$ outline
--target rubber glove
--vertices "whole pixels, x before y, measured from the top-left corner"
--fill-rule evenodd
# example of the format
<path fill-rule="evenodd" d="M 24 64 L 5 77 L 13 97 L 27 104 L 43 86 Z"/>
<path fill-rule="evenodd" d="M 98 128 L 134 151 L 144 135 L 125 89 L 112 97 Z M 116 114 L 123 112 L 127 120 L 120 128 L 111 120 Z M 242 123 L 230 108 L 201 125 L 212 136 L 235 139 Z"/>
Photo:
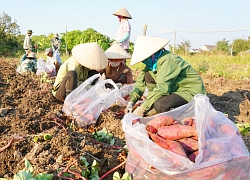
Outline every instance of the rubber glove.
<path fill-rule="evenodd" d="M 139 116 L 144 117 L 145 110 L 140 106 L 138 106 L 133 112 L 133 114 Z"/>
<path fill-rule="evenodd" d="M 125 109 L 124 112 L 125 114 L 130 113 L 132 112 L 133 108 L 133 102 L 128 102 L 128 104 Z"/>

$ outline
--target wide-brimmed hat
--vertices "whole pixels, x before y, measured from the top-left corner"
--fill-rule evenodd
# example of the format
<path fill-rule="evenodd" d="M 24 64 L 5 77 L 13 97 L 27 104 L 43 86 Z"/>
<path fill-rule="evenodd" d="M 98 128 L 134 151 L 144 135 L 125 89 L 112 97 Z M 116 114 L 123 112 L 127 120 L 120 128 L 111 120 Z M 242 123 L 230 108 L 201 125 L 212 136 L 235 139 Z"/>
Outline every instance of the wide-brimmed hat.
<path fill-rule="evenodd" d="M 48 48 L 46 49 L 44 54 L 47 55 L 51 52 L 53 52 L 53 49 L 52 48 Z"/>
<path fill-rule="evenodd" d="M 27 33 L 28 34 L 32 34 L 33 33 L 32 30 L 28 30 Z"/>
<path fill-rule="evenodd" d="M 129 19 L 132 19 L 132 17 L 129 13 L 125 7 L 122 8 L 112 14 L 116 16 L 121 16 L 125 17 Z"/>
<path fill-rule="evenodd" d="M 55 33 L 53 37 L 59 37 L 58 33 Z"/>
<path fill-rule="evenodd" d="M 36 58 L 36 56 L 34 52 L 28 52 L 27 57 Z"/>
<path fill-rule="evenodd" d="M 106 55 L 108 59 L 122 59 L 131 58 L 131 56 L 119 45 L 115 42 L 114 42 L 111 47 L 108 48 L 105 52 Z"/>
<path fill-rule="evenodd" d="M 78 63 L 79 62 L 82 66 L 95 70 L 102 70 L 106 68 L 108 64 L 108 60 L 105 54 L 97 42 L 94 42 L 90 43 L 80 44 L 73 47 L 72 51 L 72 55 Z"/>
<path fill-rule="evenodd" d="M 135 43 L 134 50 L 132 56 L 130 65 L 133 65 L 142 61 L 146 59 L 168 44 L 170 40 L 168 39 L 160 38 L 145 36 L 138 36 L 136 41 Z"/>

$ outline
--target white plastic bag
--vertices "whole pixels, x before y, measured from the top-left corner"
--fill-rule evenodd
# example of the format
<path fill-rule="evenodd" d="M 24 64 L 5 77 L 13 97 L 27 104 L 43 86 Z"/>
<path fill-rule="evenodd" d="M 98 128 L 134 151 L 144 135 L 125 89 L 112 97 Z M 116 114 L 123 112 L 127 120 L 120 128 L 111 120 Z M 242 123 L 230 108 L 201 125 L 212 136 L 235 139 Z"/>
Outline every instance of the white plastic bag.
<path fill-rule="evenodd" d="M 72 114 L 72 110 L 73 106 L 76 102 L 77 101 L 82 98 L 84 94 L 88 91 L 86 88 L 88 85 L 92 84 L 93 81 L 97 79 L 95 78 L 99 78 L 97 82 L 101 81 L 100 80 L 101 75 L 99 74 L 95 74 L 86 80 L 78 87 L 67 96 L 66 96 L 63 107 L 63 112 L 64 112 L 68 115 Z"/>
<path fill-rule="evenodd" d="M 45 62 L 42 58 L 39 58 L 37 61 L 37 70 L 36 74 L 39 76 L 45 73 L 47 74 L 47 77 L 51 77 L 56 75 L 56 69 L 54 64 L 53 63 L 49 63 Z"/>
<path fill-rule="evenodd" d="M 187 117 L 195 117 L 196 127 L 198 134 L 199 153 L 195 160 L 195 164 L 187 158 L 162 148 L 150 140 L 144 124 L 137 123 L 132 126 L 132 121 L 138 117 L 135 116 L 131 113 L 125 115 L 122 121 L 122 126 L 124 131 L 129 152 L 126 165 L 126 171 L 134 176 L 134 179 L 145 179 L 146 176 L 149 179 L 158 179 L 193 180 L 210 180 L 246 179 L 250 179 L 250 158 L 248 150 L 244 143 L 238 130 L 234 123 L 230 120 L 222 113 L 214 109 L 210 103 L 208 97 L 201 95 L 196 95 L 193 100 L 189 103 L 173 110 L 168 112 L 159 114 L 146 119 L 150 120 L 157 116 L 166 115 L 172 116 L 175 120 L 180 121 Z M 219 145 L 219 150 L 208 156 L 213 158 L 208 158 L 205 152 L 208 144 Z M 218 129 L 224 126 L 230 127 L 229 128 L 228 132 L 218 130 Z"/>
<path fill-rule="evenodd" d="M 72 115 L 76 120 L 79 126 L 84 127 L 90 125 L 95 124 L 99 116 L 102 111 L 108 109 L 115 102 L 119 95 L 119 90 L 115 83 L 110 79 L 106 79 L 96 83 L 92 88 L 87 91 L 85 88 L 87 84 L 89 84 L 91 81 L 84 83 L 78 87 L 66 97 L 63 108 L 63 111 L 68 115 Z M 114 89 L 110 89 L 105 87 L 106 82 L 112 85 L 113 85 Z M 94 80 L 96 76 L 101 76 L 99 75 L 95 75 L 90 78 Z"/>

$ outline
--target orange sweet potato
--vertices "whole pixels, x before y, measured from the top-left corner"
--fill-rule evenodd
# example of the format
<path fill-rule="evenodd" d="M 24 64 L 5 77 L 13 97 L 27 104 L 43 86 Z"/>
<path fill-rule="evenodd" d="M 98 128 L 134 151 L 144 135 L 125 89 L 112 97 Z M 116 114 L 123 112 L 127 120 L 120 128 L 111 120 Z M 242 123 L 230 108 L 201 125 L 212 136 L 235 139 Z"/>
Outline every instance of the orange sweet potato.
<path fill-rule="evenodd" d="M 164 138 L 171 140 L 175 140 L 184 138 L 194 136 L 198 136 L 195 128 L 191 126 L 180 124 L 173 124 L 175 125 L 168 126 L 164 126 L 158 129 L 158 132 L 157 130 L 158 135 Z"/>
<path fill-rule="evenodd" d="M 177 142 L 172 140 L 165 139 L 149 131 L 150 132 L 148 132 L 152 140 L 158 145 L 163 148 L 176 153 L 185 157 L 187 157 L 187 156 L 183 148 L 180 143 Z"/>
<path fill-rule="evenodd" d="M 222 135 L 226 136 L 230 134 L 235 134 L 237 131 L 238 130 L 229 124 L 220 124 L 218 130 L 219 134 Z"/>
<path fill-rule="evenodd" d="M 164 115 L 163 116 L 157 117 L 148 122 L 147 125 L 151 125 L 155 128 L 158 129 L 163 126 L 168 126 L 173 124 L 175 120 L 170 116 Z"/>
<path fill-rule="evenodd" d="M 189 118 L 184 118 L 182 121 L 184 125 L 187 125 L 192 126 L 193 124 L 194 119 L 191 117 L 187 117 Z"/>
<path fill-rule="evenodd" d="M 155 134 L 157 131 L 158 130 L 151 125 L 146 125 L 146 130 L 151 132 Z"/>
<path fill-rule="evenodd" d="M 189 154 L 193 153 L 193 152 L 198 150 L 199 146 L 198 148 L 198 141 L 195 140 L 191 138 L 182 138 L 184 139 L 175 140 L 181 144 L 187 154 Z"/>

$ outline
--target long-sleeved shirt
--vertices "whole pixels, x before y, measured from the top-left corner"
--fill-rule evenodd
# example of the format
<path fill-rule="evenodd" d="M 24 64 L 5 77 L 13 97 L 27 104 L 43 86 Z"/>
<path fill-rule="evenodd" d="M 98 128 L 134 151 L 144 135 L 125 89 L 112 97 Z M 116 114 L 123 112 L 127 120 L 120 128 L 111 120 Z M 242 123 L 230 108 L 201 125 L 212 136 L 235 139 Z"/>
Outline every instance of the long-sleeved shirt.
<path fill-rule="evenodd" d="M 107 79 L 112 79 L 114 82 L 121 83 L 123 82 L 118 82 L 116 81 L 119 77 L 121 74 L 125 74 L 126 75 L 126 79 L 127 83 L 126 81 L 127 84 L 131 84 L 133 80 L 133 77 L 131 69 L 125 64 L 122 61 L 121 64 L 117 67 L 111 67 L 110 64 L 104 70 L 100 71 L 100 73 L 105 73 L 105 75 Z"/>
<path fill-rule="evenodd" d="M 143 109 L 148 110 L 154 103 L 157 100 L 161 97 L 174 93 L 180 96 L 189 102 L 196 94 L 206 94 L 205 87 L 201 78 L 197 71 L 193 69 L 191 65 L 180 57 L 174 54 L 169 51 L 165 51 L 157 61 L 157 72 L 155 73 L 146 68 L 143 70 L 136 81 L 134 88 L 130 95 L 130 101 L 135 103 L 142 95 L 147 87 L 149 92 L 146 97 L 146 101 L 141 105 Z M 149 72 L 154 79 L 157 84 L 150 84 L 145 82 L 145 72 Z"/>
<path fill-rule="evenodd" d="M 130 36 L 131 32 L 131 26 L 128 20 L 126 19 L 122 19 L 120 23 L 120 25 L 117 31 L 116 40 L 123 49 L 129 49 Z M 126 39 L 124 39 L 124 34 L 126 35 Z M 119 42 L 122 40 L 124 42 Z"/>
<path fill-rule="evenodd" d="M 27 35 L 26 36 L 24 40 L 23 47 L 25 50 L 29 50 L 27 49 L 31 48 L 31 37 Z"/>
<path fill-rule="evenodd" d="M 89 69 L 83 66 L 79 63 L 77 62 L 73 56 L 72 56 L 61 65 L 57 74 L 57 76 L 53 86 L 52 94 L 55 95 L 58 88 L 59 88 L 60 84 L 64 77 L 67 73 L 67 72 L 72 70 L 76 71 L 77 75 L 77 86 L 78 86 L 84 82 L 87 78 L 88 77 L 88 73 Z"/>

